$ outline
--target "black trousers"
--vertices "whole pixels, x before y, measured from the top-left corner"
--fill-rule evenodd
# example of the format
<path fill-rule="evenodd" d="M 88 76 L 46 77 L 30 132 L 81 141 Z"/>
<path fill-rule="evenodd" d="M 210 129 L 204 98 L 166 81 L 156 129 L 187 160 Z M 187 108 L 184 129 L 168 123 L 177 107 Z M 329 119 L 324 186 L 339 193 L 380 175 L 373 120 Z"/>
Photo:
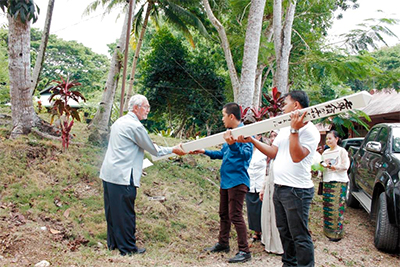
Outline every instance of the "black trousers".
<path fill-rule="evenodd" d="M 134 206 L 136 197 L 137 188 L 132 185 L 127 186 L 125 185 L 119 185 L 103 181 L 105 214 L 107 223 L 107 245 L 110 250 L 119 249 L 121 255 L 125 255 L 137 251 L 135 234 L 136 228 L 136 219 Z"/>
<path fill-rule="evenodd" d="M 254 231 L 257 232 L 261 232 L 261 218 L 262 202 L 259 197 L 259 193 L 258 192 L 254 193 L 250 192 L 246 192 L 246 201 L 247 209 L 248 221 L 249 229 Z"/>

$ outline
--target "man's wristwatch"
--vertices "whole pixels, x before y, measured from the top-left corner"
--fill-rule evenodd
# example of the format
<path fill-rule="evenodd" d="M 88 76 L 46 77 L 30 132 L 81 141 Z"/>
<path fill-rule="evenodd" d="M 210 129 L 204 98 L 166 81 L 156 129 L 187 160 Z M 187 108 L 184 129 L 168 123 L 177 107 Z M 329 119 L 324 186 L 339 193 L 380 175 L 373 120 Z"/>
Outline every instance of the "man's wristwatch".
<path fill-rule="evenodd" d="M 291 128 L 290 131 L 291 134 L 298 134 L 299 132 L 299 130 Z"/>

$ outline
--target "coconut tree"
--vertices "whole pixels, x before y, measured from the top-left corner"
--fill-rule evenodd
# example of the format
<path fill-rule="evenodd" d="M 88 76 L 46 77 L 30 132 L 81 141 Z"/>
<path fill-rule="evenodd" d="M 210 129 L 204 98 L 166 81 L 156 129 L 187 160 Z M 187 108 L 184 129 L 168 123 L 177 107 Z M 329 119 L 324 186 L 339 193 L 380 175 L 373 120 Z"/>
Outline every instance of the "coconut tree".
<path fill-rule="evenodd" d="M 146 0 L 139 8 L 134 17 L 134 32 L 138 34 L 140 28 L 140 35 L 132 65 L 132 69 L 130 81 L 130 85 L 127 98 L 132 94 L 133 82 L 142 41 L 145 33 L 149 17 L 153 17 L 157 23 L 157 19 L 161 14 L 165 16 L 166 20 L 180 29 L 193 45 L 193 40 L 187 25 L 195 26 L 201 33 L 206 34 L 205 28 L 199 19 L 183 6 L 193 6 L 200 1 L 196 0 L 189 0 L 185 1 L 179 0 Z M 115 89 L 112 93 L 108 90 L 105 90 L 103 94 L 103 99 L 90 127 L 96 129 L 96 133 L 92 136 L 93 141 L 98 140 L 98 134 L 105 131 L 108 127 L 108 123 L 110 116 L 113 100 L 114 102 Z M 85 13 L 89 13 L 101 6 L 105 7 L 105 11 L 108 12 L 115 8 L 123 3 L 126 4 L 126 0 L 96 0 L 87 7 Z M 119 73 L 120 68 L 114 68 L 114 66 L 119 66 L 113 58 L 111 66 L 114 70 L 110 70 L 109 78 L 107 83 L 111 83 L 111 79 L 115 87 L 119 79 L 115 79 L 117 72 Z M 126 45 L 121 44 L 121 40 L 124 40 L 121 35 L 119 47 L 121 51 L 121 48 Z M 106 89 L 111 87 L 107 84 Z"/>
<path fill-rule="evenodd" d="M 43 67 L 43 65 L 45 58 L 45 53 L 50 33 L 50 29 L 52 18 L 55 1 L 56 0 L 49 0 L 48 5 L 45 23 L 42 37 L 38 53 L 36 60 L 35 65 L 32 76 L 32 85 L 31 89 L 33 94 L 38 85 L 41 71 Z"/>
<path fill-rule="evenodd" d="M 11 138 L 15 138 L 22 134 L 26 134 L 30 132 L 34 123 L 34 111 L 31 93 L 30 51 L 30 29 L 31 21 L 36 22 L 38 15 L 37 10 L 39 9 L 33 0 L 0 0 L 0 8 L 7 13 L 9 28 L 9 43 L 8 47 L 9 57 L 9 72 L 10 88 L 11 104 L 13 128 L 11 132 Z"/>
<path fill-rule="evenodd" d="M 118 83 L 121 69 L 123 64 L 123 56 L 125 49 L 129 49 L 126 47 L 127 29 L 128 25 L 132 23 L 132 21 L 129 21 L 129 10 L 126 14 L 123 26 L 119 40 L 118 44 L 113 54 L 107 79 L 100 104 L 96 113 L 89 127 L 91 129 L 91 133 L 89 137 L 89 140 L 94 143 L 102 143 L 106 140 L 111 112 Z M 123 1 L 113 1 L 113 4 L 107 6 L 108 9 L 113 7 L 121 2 L 127 2 Z"/>

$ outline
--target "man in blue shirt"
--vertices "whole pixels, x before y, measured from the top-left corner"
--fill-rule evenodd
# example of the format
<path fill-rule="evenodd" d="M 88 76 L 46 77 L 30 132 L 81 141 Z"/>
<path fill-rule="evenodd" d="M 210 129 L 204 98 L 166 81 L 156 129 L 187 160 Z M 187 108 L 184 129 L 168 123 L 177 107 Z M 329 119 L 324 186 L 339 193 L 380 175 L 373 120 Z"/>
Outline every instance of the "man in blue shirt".
<path fill-rule="evenodd" d="M 229 243 L 229 238 L 231 223 L 234 223 L 237 233 L 239 251 L 234 258 L 229 259 L 229 263 L 244 262 L 250 260 L 251 256 L 247 240 L 247 228 L 243 216 L 243 205 L 245 196 L 250 186 L 250 179 L 247 171 L 253 152 L 253 145 L 250 143 L 236 143 L 235 139 L 232 135 L 229 129 L 233 129 L 242 126 L 240 108 L 238 104 L 234 103 L 227 103 L 222 110 L 222 120 L 225 126 L 228 130 L 224 133 L 224 138 L 226 142 L 220 151 L 203 150 L 203 149 L 191 152 L 193 154 L 204 154 L 208 156 L 212 159 L 222 159 L 220 174 L 221 178 L 220 191 L 220 205 L 219 209 L 220 221 L 220 228 L 218 242 L 212 247 L 206 249 L 206 251 L 213 252 L 227 252 L 230 250 Z"/>

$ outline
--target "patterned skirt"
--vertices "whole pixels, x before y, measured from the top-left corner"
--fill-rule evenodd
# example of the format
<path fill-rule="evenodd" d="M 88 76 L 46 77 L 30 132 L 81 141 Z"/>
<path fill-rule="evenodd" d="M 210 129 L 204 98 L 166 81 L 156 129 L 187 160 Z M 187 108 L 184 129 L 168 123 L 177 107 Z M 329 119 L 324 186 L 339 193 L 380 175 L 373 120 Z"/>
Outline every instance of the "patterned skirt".
<path fill-rule="evenodd" d="M 331 239 L 335 240 L 339 240 L 343 237 L 344 233 L 343 225 L 345 206 L 345 198 L 347 186 L 347 183 L 339 182 L 324 182 L 323 193 L 323 212 L 324 226 L 323 231 L 326 236 Z"/>

